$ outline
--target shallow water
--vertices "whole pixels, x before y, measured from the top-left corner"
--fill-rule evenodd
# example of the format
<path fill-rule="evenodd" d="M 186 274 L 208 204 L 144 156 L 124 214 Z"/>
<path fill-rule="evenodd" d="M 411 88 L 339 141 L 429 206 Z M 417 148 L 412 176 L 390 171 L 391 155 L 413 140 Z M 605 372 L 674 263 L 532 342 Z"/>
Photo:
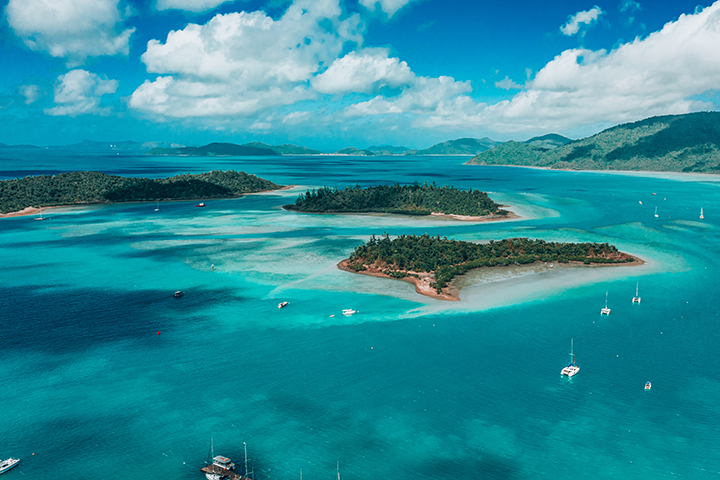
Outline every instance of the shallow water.
<path fill-rule="evenodd" d="M 0 398 L 0 457 L 19 456 L 23 462 L 6 476 L 65 479 L 198 478 L 212 437 L 217 452 L 241 461 L 245 441 L 257 479 L 309 478 L 334 478 L 338 460 L 343 478 L 431 479 L 718 478 L 719 466 L 720 368 L 717 363 L 719 267 L 718 180 L 711 176 L 640 175 L 467 166 L 457 157 L 415 157 L 149 158 L 126 151 L 117 156 L 79 153 L 63 154 L 4 152 L 0 164 L 3 177 L 90 168 L 116 174 L 156 177 L 215 169 L 241 169 L 279 183 L 300 185 L 290 191 L 213 201 L 200 210 L 191 202 L 133 204 L 52 211 L 50 221 L 36 222 L 27 217 L 0 220 L 1 275 L 0 375 L 6 380 Z M 493 282 L 473 282 L 461 292 L 461 302 L 445 302 L 418 295 L 409 283 L 342 272 L 335 265 L 372 234 L 435 234 L 474 242 L 520 235 L 552 241 L 606 241 L 647 261 L 642 267 L 570 268 L 504 274 Z M 296 214 L 279 208 L 310 186 L 411 182 L 417 180 L 485 190 L 525 219 L 506 223 L 470 223 L 390 216 Z M 560 377 L 572 337 L 581 371 L 570 381 Z M 606 290 L 612 314 L 600 318 Z M 630 304 L 638 281 L 642 304 Z M 340 313 L 345 307 L 359 311 L 349 318 Z M 187 294 L 178 300 L 171 296 L 179 288 Z"/>

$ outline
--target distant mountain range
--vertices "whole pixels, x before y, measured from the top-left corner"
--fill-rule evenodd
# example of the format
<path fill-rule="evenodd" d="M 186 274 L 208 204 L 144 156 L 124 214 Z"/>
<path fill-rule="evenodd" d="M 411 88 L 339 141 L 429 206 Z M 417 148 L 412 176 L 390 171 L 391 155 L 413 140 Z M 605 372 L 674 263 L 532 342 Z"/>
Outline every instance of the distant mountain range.
<path fill-rule="evenodd" d="M 546 167 L 556 169 L 583 170 L 618 170 L 720 173 L 720 112 L 701 112 L 688 114 L 652 117 L 641 121 L 616 126 L 589 137 L 552 146 L 546 140 L 555 141 L 559 139 L 541 137 L 523 142 L 505 142 L 471 159 L 467 164 L 482 165 L 513 165 Z M 541 144 L 533 143 L 540 140 Z"/>

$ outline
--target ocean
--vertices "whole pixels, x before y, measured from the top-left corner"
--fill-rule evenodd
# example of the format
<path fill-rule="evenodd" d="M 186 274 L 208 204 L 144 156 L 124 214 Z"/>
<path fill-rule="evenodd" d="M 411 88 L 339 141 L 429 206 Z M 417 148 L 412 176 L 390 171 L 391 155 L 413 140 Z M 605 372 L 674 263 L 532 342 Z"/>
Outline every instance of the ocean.
<path fill-rule="evenodd" d="M 73 170 L 94 170 L 112 174 L 158 177 L 220 169 L 241 170 L 295 188 L 229 200 L 207 200 L 205 209 L 190 201 L 120 204 L 46 211 L 49 221 L 35 222 L 32 217 L 0 218 L 0 379 L 0 459 L 19 456 L 23 461 L 3 478 L 200 480 L 212 438 L 215 451 L 242 464 L 245 445 L 255 480 L 322 479 L 334 480 L 338 461 L 342 479 L 388 478 L 393 480 L 452 479 L 714 479 L 720 477 L 720 367 L 716 360 L 720 338 L 720 238 L 719 177 L 698 175 L 547 171 L 536 169 L 461 165 L 467 157 L 362 157 L 306 156 L 271 158 L 148 157 L 133 151 L 0 151 L 0 179 Z M 446 302 L 418 295 L 410 283 L 340 272 L 335 265 L 371 235 L 432 234 L 475 242 L 516 236 L 575 242 L 607 242 L 646 261 L 643 266 L 599 268 L 545 268 L 530 272 L 512 269 L 464 279 L 460 302 Z M 281 210 L 309 187 L 406 183 L 416 181 L 483 190 L 524 218 L 511 222 L 477 223 L 383 215 L 308 215 Z M 571 338 L 581 371 L 569 381 L 558 374 L 568 361 Z M 607 294 L 610 316 L 599 316 Z M 642 304 L 630 303 L 638 284 Z M 341 315 L 347 307 L 358 311 L 351 317 Z"/>

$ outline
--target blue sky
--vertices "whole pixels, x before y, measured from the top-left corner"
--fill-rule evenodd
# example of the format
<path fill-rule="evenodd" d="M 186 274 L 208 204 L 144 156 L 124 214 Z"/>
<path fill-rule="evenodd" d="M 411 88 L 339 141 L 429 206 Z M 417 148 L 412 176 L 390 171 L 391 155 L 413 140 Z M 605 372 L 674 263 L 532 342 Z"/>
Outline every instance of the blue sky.
<path fill-rule="evenodd" d="M 163 0 L 3 0 L 0 31 L 0 142 L 10 144 L 60 145 L 89 140 L 169 141 L 184 144 L 204 144 L 212 141 L 294 143 L 326 150 L 384 144 L 423 148 L 444 140 L 465 137 L 521 140 L 554 131 L 574 138 L 589 135 L 609 126 L 657 115 L 720 109 L 720 3 L 683 1 L 556 1 L 551 3 L 523 1 L 492 2 L 465 0 Z"/>

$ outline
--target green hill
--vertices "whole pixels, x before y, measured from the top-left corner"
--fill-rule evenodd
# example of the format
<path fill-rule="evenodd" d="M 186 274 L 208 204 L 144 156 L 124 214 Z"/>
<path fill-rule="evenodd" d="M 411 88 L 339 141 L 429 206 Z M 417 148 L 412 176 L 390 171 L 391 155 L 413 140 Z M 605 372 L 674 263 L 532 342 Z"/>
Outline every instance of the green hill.
<path fill-rule="evenodd" d="M 41 207 L 80 204 L 95 204 L 134 201 L 149 201 L 233 197 L 248 193 L 277 189 L 281 187 L 269 181 L 244 172 L 226 171 L 213 171 L 200 174 L 187 174 L 161 179 L 123 177 L 94 172 L 70 172 L 54 175 L 31 176 L 18 179 L 0 181 L 0 213 L 19 211 L 27 207 Z"/>
<path fill-rule="evenodd" d="M 573 141 L 564 145 L 548 150 L 516 142 L 507 142 L 477 156 L 466 163 L 478 165 L 514 165 L 547 167 L 557 169 L 582 170 L 621 170 L 720 173 L 720 112 L 702 112 L 689 114 L 652 117 L 641 121 L 615 126 L 590 137 Z"/>
<path fill-rule="evenodd" d="M 363 150 L 353 147 L 346 147 L 334 153 L 334 154 L 341 155 L 365 156 L 373 156 L 376 154 L 369 150 Z"/>
<path fill-rule="evenodd" d="M 148 151 L 148 155 L 169 155 L 192 156 L 276 156 L 279 154 L 269 148 L 260 148 L 252 146 L 239 145 L 230 143 L 213 143 L 200 147 L 164 148 L 154 148 Z"/>
<path fill-rule="evenodd" d="M 420 155 L 476 155 L 492 148 L 500 143 L 489 138 L 485 137 L 481 139 L 469 138 L 464 138 L 443 142 L 423 150 L 419 150 L 413 154 Z"/>
<path fill-rule="evenodd" d="M 250 142 L 242 146 L 249 147 L 267 149 L 274 151 L 277 155 L 314 155 L 321 154 L 321 151 L 305 147 L 289 144 L 285 144 L 277 146 L 273 146 L 258 142 Z"/>

